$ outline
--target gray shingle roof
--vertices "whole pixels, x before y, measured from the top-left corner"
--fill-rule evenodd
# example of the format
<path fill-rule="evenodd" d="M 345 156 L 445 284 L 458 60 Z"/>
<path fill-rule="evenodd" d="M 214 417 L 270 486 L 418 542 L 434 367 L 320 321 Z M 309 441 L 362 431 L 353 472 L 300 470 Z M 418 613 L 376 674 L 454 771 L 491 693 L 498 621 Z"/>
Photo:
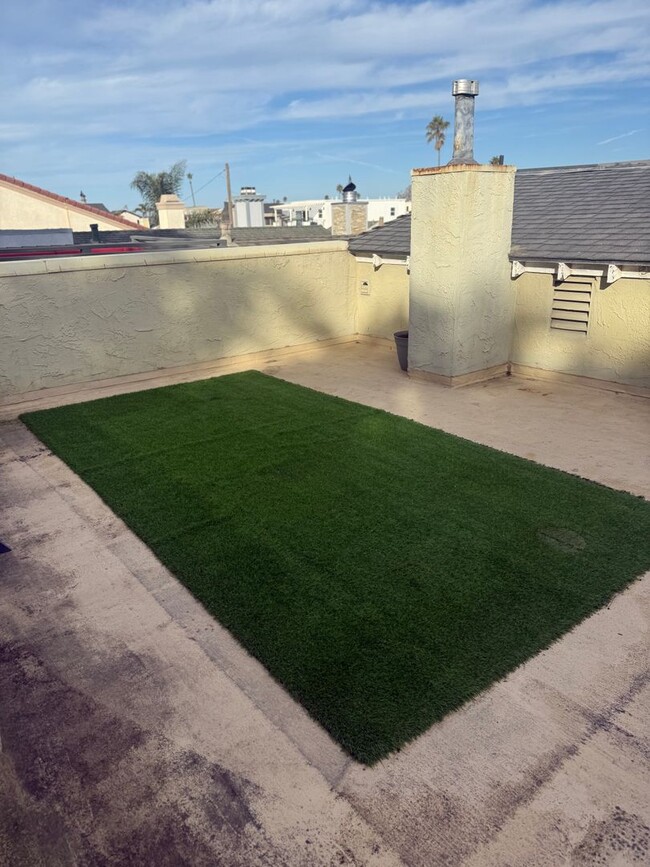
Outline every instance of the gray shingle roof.
<path fill-rule="evenodd" d="M 307 226 L 283 227 L 233 228 L 231 232 L 234 243 L 240 246 L 318 241 L 332 240 L 332 235 L 330 231 L 318 225 L 314 226 Z"/>
<path fill-rule="evenodd" d="M 511 255 L 517 257 L 598 262 L 641 263 L 650 261 L 650 161 L 530 170 L 523 170 L 516 175 L 512 246 Z"/>
<path fill-rule="evenodd" d="M 635 162 L 519 170 L 516 175 L 511 256 L 515 258 L 578 262 L 612 262 L 622 264 L 650 264 L 650 160 Z M 410 214 L 350 240 L 350 251 L 356 254 L 406 256 L 410 249 Z"/>
<path fill-rule="evenodd" d="M 231 233 L 234 243 L 238 246 L 246 246 L 270 244 L 307 242 L 332 240 L 332 234 L 321 226 L 298 226 L 291 227 L 234 228 Z M 188 245 L 193 244 L 216 242 L 222 237 L 219 226 L 190 229 L 159 229 L 149 230 L 145 229 L 126 231 L 99 231 L 100 238 L 103 243 L 128 243 L 133 238 L 148 240 L 152 242 L 167 242 L 168 246 L 175 241 Z M 74 243 L 92 244 L 92 232 L 74 232 Z"/>
<path fill-rule="evenodd" d="M 404 258 L 409 254 L 410 248 L 411 222 L 411 215 L 407 213 L 381 226 L 350 238 L 349 245 L 350 251 L 356 254 L 366 254 L 371 255 L 375 253 L 389 257 Z"/>

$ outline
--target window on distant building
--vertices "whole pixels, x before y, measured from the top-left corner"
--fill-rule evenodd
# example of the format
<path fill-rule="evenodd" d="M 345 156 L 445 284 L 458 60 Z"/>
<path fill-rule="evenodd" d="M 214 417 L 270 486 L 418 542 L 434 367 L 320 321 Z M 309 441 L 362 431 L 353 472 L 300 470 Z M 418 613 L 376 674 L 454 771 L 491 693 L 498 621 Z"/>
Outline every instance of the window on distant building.
<path fill-rule="evenodd" d="M 390 216 L 395 216 L 395 207 L 391 207 L 390 210 Z"/>

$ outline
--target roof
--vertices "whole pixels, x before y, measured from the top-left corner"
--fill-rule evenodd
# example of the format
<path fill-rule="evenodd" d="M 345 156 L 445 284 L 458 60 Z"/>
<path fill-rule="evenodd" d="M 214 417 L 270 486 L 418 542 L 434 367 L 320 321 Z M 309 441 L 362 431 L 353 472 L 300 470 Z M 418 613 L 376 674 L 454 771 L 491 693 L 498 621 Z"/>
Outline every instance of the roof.
<path fill-rule="evenodd" d="M 231 235 L 234 243 L 239 246 L 245 246 L 284 243 L 294 243 L 314 241 L 325 241 L 334 239 L 331 232 L 321 226 L 309 226 L 284 227 L 270 226 L 251 228 L 232 228 Z"/>
<path fill-rule="evenodd" d="M 405 214 L 366 232 L 350 238 L 349 245 L 350 252 L 361 254 L 365 253 L 372 254 L 391 255 L 397 258 L 404 258 L 410 253 L 411 219 L 411 214 Z"/>
<path fill-rule="evenodd" d="M 88 213 L 93 216 L 97 217 L 124 225 L 130 228 L 137 227 L 139 225 L 124 218 L 101 209 L 92 205 L 86 204 L 51 192 L 39 187 L 9 176 L 0 173 L 0 181 L 10 185 L 39 195 L 50 200 L 72 206 L 77 210 Z"/>
<path fill-rule="evenodd" d="M 518 170 L 515 179 L 515 189 L 511 257 L 523 259 L 581 262 L 613 262 L 623 264 L 644 264 L 650 262 L 650 160 L 633 162 Z M 376 253 L 397 258 L 404 257 L 410 253 L 411 215 L 404 215 L 384 225 L 350 239 L 350 251 L 358 255 Z"/>
<path fill-rule="evenodd" d="M 315 241 L 325 241 L 334 239 L 331 232 L 320 226 L 239 228 L 233 228 L 230 233 L 236 246 L 245 246 L 284 243 L 293 243 Z M 99 231 L 100 241 L 108 243 L 127 242 L 133 238 L 146 239 L 150 241 L 185 241 L 189 242 L 216 241 L 222 237 L 219 226 L 190 229 L 158 229 L 150 230 L 136 225 L 136 231 Z M 80 244 L 92 242 L 92 232 L 74 232 L 74 242 Z"/>
<path fill-rule="evenodd" d="M 142 226 L 136 225 L 130 227 L 130 230 L 99 230 L 100 244 L 115 244 L 128 243 L 134 239 L 149 242 L 171 242 L 178 241 L 180 246 L 191 244 L 195 245 L 199 242 L 209 243 L 218 241 L 221 236 L 219 227 L 212 227 L 189 229 L 157 229 L 152 230 Z M 89 244 L 93 243 L 92 231 L 74 231 L 73 236 L 75 244 Z"/>
<path fill-rule="evenodd" d="M 512 245 L 511 256 L 524 258 L 600 262 L 639 263 L 650 261 L 650 161 L 639 162 L 523 170 L 516 174 Z"/>

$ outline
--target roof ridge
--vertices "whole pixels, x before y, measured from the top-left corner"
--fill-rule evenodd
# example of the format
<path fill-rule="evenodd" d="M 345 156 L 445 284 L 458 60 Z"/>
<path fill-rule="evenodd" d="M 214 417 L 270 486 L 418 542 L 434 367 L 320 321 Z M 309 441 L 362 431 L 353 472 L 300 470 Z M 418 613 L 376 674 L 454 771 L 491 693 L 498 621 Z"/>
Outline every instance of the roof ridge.
<path fill-rule="evenodd" d="M 543 173 L 548 172 L 565 173 L 570 172 L 607 170 L 612 168 L 629 169 L 650 167 L 650 159 L 648 160 L 641 160 L 623 161 L 604 163 L 582 164 L 558 166 L 533 167 L 517 169 L 517 174 L 528 173 Z"/>
<path fill-rule="evenodd" d="M 40 187 L 7 175 L 0 173 L 0 180 L 29 191 L 39 194 L 55 201 L 71 205 L 78 209 L 122 224 L 130 228 L 136 227 L 141 228 L 139 224 L 133 222 L 107 211 L 102 210 L 57 194 Z"/>

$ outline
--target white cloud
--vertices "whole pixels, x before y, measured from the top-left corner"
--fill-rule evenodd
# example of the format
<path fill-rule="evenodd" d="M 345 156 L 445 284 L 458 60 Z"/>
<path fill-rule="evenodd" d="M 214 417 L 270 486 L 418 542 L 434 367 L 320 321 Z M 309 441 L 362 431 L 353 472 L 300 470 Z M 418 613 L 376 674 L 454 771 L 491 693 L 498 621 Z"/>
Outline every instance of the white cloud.
<path fill-rule="evenodd" d="M 399 0 L 144 0 L 134 3 L 121 0 L 68 0 L 61 4 L 43 0 L 6 4 L 0 41 L 4 73 L 3 115 L 0 133 L 5 152 L 0 171 L 17 172 L 23 166 L 56 166 L 62 172 L 90 162 L 89 151 L 99 152 L 106 170 L 150 167 L 192 154 L 206 163 L 221 151 L 212 141 L 207 156 L 205 138 L 273 129 L 273 141 L 292 141 L 284 129 L 304 129 L 307 141 L 311 123 L 361 118 L 367 127 L 399 118 L 401 123 L 440 112 L 452 115 L 451 80 L 457 77 L 479 77 L 481 112 L 593 99 L 627 82 L 636 86 L 648 78 L 650 66 L 647 49 L 650 27 L 645 0 L 568 0 L 562 3 L 527 0 L 426 0 L 410 3 Z M 263 153 L 269 143 L 262 134 L 259 142 L 238 146 L 238 153 Z M 353 160 L 381 167 L 368 153 L 351 153 Z"/>
<path fill-rule="evenodd" d="M 636 129 L 608 138 L 601 141 L 597 142 L 598 145 L 605 145 L 618 140 L 629 137 L 638 133 L 642 130 Z"/>
<path fill-rule="evenodd" d="M 647 72 L 647 66 L 630 50 L 648 29 L 646 6 L 638 0 L 536 4 L 522 0 L 477 0 L 462 4 L 435 2 L 406 3 L 353 0 L 249 0 L 242 2 L 192 0 L 185 2 L 86 5 L 78 20 L 57 7 L 51 14 L 61 26 L 51 49 L 39 43 L 26 63 L 18 64 L 3 112 L 18 123 L 46 117 L 99 123 L 106 115 L 114 133 L 127 133 L 135 126 L 154 127 L 163 135 L 182 130 L 197 134 L 251 127 L 262 120 L 330 117 L 339 110 L 348 116 L 408 109 L 424 109 L 448 96 L 450 80 L 460 75 L 483 76 L 484 107 L 499 105 L 505 91 L 509 102 L 524 102 L 527 95 L 552 100 L 559 91 L 611 81 L 625 81 Z M 25 54 L 25 45 L 8 44 L 8 57 Z"/>

